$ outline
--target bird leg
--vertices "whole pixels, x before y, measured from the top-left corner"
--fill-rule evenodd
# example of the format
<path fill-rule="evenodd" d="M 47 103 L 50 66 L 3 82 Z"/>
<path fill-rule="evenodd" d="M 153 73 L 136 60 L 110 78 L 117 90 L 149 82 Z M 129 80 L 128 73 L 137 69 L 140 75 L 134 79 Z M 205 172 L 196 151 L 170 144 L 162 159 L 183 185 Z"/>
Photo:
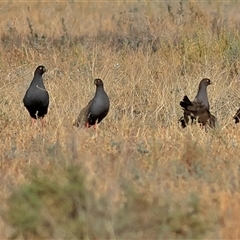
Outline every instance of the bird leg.
<path fill-rule="evenodd" d="M 45 122 L 43 118 L 39 118 L 41 119 L 42 130 L 44 128 L 45 124 Z"/>
<path fill-rule="evenodd" d="M 30 134 L 33 139 L 36 138 L 36 134 L 35 136 L 36 130 L 38 130 L 38 124 L 37 119 L 33 118 L 31 118 L 31 129 Z"/>
<path fill-rule="evenodd" d="M 204 131 L 207 132 L 207 127 L 205 123 L 204 125 L 201 121 L 199 124 L 199 125 L 202 130 L 206 130 Z"/>
<path fill-rule="evenodd" d="M 32 124 L 34 125 L 36 123 L 36 119 L 32 118 Z"/>
<path fill-rule="evenodd" d="M 97 132 L 98 126 L 98 119 L 97 119 L 93 127 L 94 127 L 94 128 Z"/>
<path fill-rule="evenodd" d="M 32 118 L 32 125 L 36 125 L 36 128 L 39 129 L 38 124 L 39 126 L 38 122 L 38 119 L 42 120 L 41 121 L 41 128 L 42 132 L 43 132 L 45 124 L 45 122 L 43 118 L 41 117 L 36 119 L 34 118 Z"/>
<path fill-rule="evenodd" d="M 186 127 L 186 123 L 184 119 L 184 117 L 182 117 L 178 120 L 181 124 L 181 127 L 184 128 Z"/>
<path fill-rule="evenodd" d="M 188 115 L 186 111 L 184 111 L 184 116 L 183 116 L 185 123 L 185 125 L 188 125 L 189 121 L 189 113 Z"/>
<path fill-rule="evenodd" d="M 98 131 L 99 133 L 98 128 L 98 119 L 97 119 L 94 125 L 93 126 L 93 127 L 95 131 L 95 135 L 97 138 L 98 135 Z"/>
<path fill-rule="evenodd" d="M 42 133 L 41 131 L 43 137 L 44 134 L 45 136 L 44 128 L 45 130 L 44 125 L 45 127 L 45 122 L 43 118 L 41 116 L 40 120 L 41 118 L 41 129 Z"/>

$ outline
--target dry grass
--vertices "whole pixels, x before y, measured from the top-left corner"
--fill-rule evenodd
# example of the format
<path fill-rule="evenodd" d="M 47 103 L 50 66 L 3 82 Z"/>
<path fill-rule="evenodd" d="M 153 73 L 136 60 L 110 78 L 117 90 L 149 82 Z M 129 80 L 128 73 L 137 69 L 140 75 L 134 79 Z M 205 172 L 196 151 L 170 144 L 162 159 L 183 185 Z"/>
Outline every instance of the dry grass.
<path fill-rule="evenodd" d="M 1 85 L 0 90 L 0 133 L 1 165 L 0 172 L 2 187 L 0 197 L 2 217 L 0 224 L 0 239 L 9 238 L 15 230 L 5 216 L 9 208 L 9 197 L 14 189 L 31 181 L 29 174 L 32 168 L 37 168 L 40 174 L 50 175 L 61 182 L 65 175 L 65 169 L 72 165 L 81 167 L 86 177 L 86 188 L 93 192 L 96 201 L 102 198 L 107 199 L 105 206 L 110 217 L 103 227 L 100 235 L 84 235 L 85 239 L 101 237 L 115 239 L 126 238 L 147 239 L 151 238 L 203 238 L 240 239 L 239 222 L 240 197 L 239 166 L 240 127 L 234 125 L 232 117 L 240 105 L 239 88 L 239 69 L 240 39 L 238 33 L 239 15 L 237 11 L 239 4 L 234 1 L 225 3 L 211 1 L 203 3 L 192 2 L 142 3 L 103 2 L 35 3 L 20 3 L 15 2 L 1 3 L 0 16 L 1 41 L 0 70 Z M 218 127 L 205 133 L 197 125 L 182 130 L 177 121 L 181 114 L 179 102 L 186 93 L 192 99 L 196 93 L 199 81 L 204 77 L 209 77 L 215 84 L 208 89 L 212 113 L 218 117 Z M 50 95 L 50 105 L 45 132 L 41 134 L 38 128 L 31 126 L 30 118 L 22 103 L 22 99 L 30 81 L 34 70 L 41 63 L 50 70 L 43 76 Z M 100 125 L 98 134 L 92 129 L 73 129 L 72 124 L 80 110 L 94 94 L 95 88 L 92 80 L 97 77 L 103 78 L 111 103 L 110 113 Z M 49 235 L 45 238 L 64 238 L 64 235 Z M 127 186 L 131 187 L 136 194 L 129 193 Z"/>

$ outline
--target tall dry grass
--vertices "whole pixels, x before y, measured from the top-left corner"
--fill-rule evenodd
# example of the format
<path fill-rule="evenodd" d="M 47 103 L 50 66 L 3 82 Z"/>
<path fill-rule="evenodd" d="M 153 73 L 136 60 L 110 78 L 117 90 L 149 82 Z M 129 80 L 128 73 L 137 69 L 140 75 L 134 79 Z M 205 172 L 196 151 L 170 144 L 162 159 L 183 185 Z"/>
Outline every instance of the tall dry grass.
<path fill-rule="evenodd" d="M 240 104 L 239 90 L 239 56 L 240 50 L 238 2 L 217 2 L 211 1 L 200 3 L 195 1 L 165 2 L 85 2 L 40 2 L 24 3 L 15 1 L 1 4 L 0 24 L 1 34 L 0 74 L 1 84 L 0 91 L 1 173 L 2 190 L 0 196 L 1 207 L 0 238 L 9 238 L 14 236 L 18 238 L 86 238 L 136 239 L 157 238 L 208 238 L 240 239 L 238 211 L 240 207 L 239 174 L 239 126 L 235 126 L 232 118 Z M 48 225 L 38 225 L 34 231 L 25 228 L 20 231 L 19 223 L 11 214 L 18 211 L 23 204 L 15 194 L 24 185 L 38 182 L 28 173 L 35 169 L 47 181 L 62 185 L 69 181 L 66 172 L 70 166 L 79 167 L 85 176 L 85 187 L 92 195 L 88 208 L 88 230 L 79 233 L 73 229 L 70 235 L 66 235 L 67 229 L 59 231 L 58 219 L 55 218 L 55 211 L 48 213 L 47 217 L 55 220 Z M 199 81 L 204 77 L 209 77 L 215 84 L 208 87 L 211 111 L 218 119 L 218 127 L 206 133 L 197 126 L 191 126 L 182 130 L 177 121 L 182 113 L 179 102 L 186 93 L 192 99 L 196 93 Z M 22 98 L 33 76 L 34 69 L 41 64 L 45 65 L 49 70 L 44 76 L 45 85 L 50 95 L 50 106 L 46 121 L 45 133 L 41 133 L 40 127 L 32 127 L 27 110 L 23 107 Z M 98 134 L 92 129 L 73 129 L 72 124 L 81 109 L 93 96 L 95 88 L 92 80 L 97 77 L 102 78 L 111 102 L 110 112 L 100 125 Z M 51 193 L 44 193 L 46 197 L 51 202 Z M 49 210 L 54 205 L 44 201 Z M 104 205 L 100 199 L 105 199 Z M 64 216 L 56 214 L 59 218 Z"/>

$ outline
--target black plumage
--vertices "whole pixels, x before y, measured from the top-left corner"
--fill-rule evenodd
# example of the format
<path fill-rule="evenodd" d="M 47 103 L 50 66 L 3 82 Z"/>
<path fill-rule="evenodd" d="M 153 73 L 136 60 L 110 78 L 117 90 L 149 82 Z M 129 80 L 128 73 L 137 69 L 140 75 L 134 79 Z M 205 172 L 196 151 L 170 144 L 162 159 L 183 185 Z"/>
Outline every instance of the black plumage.
<path fill-rule="evenodd" d="M 211 80 L 207 78 L 205 78 L 200 81 L 197 94 L 195 97 L 193 102 L 190 101 L 186 95 L 183 100 L 180 104 L 184 110 L 183 115 L 179 120 L 181 124 L 182 128 L 184 128 L 188 125 L 189 121 L 189 116 L 191 119 L 191 123 L 193 123 L 198 117 L 198 121 L 202 122 L 203 126 L 204 125 L 208 122 L 211 127 L 214 127 L 215 125 L 216 118 L 210 113 L 209 109 L 210 109 L 207 92 L 207 87 L 211 84 L 212 84 Z M 186 103 L 187 105 L 189 107 L 186 107 Z"/>
<path fill-rule="evenodd" d="M 107 115 L 109 111 L 110 105 L 109 97 L 108 96 L 104 89 L 104 85 L 102 80 L 100 79 L 96 79 L 95 78 L 94 83 L 96 86 L 96 90 L 94 98 L 82 109 L 79 115 L 74 124 L 77 127 L 85 125 L 85 127 L 88 127 L 99 124 Z"/>
<path fill-rule="evenodd" d="M 47 114 L 48 110 L 49 102 L 49 95 L 43 83 L 43 81 L 42 74 L 46 72 L 46 68 L 42 65 L 37 67 L 34 73 L 34 77 L 28 89 L 27 90 L 25 95 L 23 99 L 24 106 L 26 107 L 30 115 L 33 119 L 37 119 L 39 118 L 43 119 L 43 117 Z"/>
<path fill-rule="evenodd" d="M 235 120 L 235 124 L 239 123 L 240 119 L 240 108 L 239 108 L 233 118 Z"/>

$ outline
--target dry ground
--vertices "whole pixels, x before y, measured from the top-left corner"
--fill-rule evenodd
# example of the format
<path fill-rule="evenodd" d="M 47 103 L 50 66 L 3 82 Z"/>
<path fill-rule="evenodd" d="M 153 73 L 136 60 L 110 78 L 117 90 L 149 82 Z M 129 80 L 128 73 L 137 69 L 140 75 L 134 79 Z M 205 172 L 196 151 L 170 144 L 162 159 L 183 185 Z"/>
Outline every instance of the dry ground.
<path fill-rule="evenodd" d="M 240 104 L 239 58 L 240 54 L 239 21 L 238 11 L 240 4 L 234 1 L 216 3 L 212 1 L 201 3 L 196 1 L 164 2 L 84 2 L 53 3 L 48 2 L 19 3 L 15 2 L 1 3 L 0 12 L 1 43 L 0 50 L 0 130 L 1 134 L 0 145 L 1 206 L 0 239 L 10 238 L 18 228 L 17 238 L 37 238 L 74 239 L 78 238 L 93 239 L 105 238 L 112 239 L 158 239 L 168 238 L 239 239 L 240 183 L 239 177 L 240 165 L 240 125 L 235 126 L 232 118 Z M 33 168 L 37 168 L 38 175 L 61 182 L 66 180 L 66 169 L 70 166 L 80 167 L 86 178 L 86 187 L 93 195 L 96 202 L 105 199 L 102 215 L 93 210 L 88 212 L 90 223 L 86 220 L 88 226 L 82 233 L 59 231 L 56 218 L 54 223 L 32 230 L 21 228 L 17 220 L 12 220 L 8 217 L 14 209 L 10 203 L 9 196 L 23 185 L 33 181 L 29 174 Z M 177 121 L 182 112 L 178 103 L 186 93 L 191 99 L 195 96 L 199 81 L 204 77 L 209 77 L 215 84 L 208 87 L 211 111 L 218 119 L 218 127 L 205 133 L 197 125 L 182 130 Z M 34 69 L 41 64 L 45 65 L 49 70 L 44 76 L 45 85 L 50 95 L 50 105 L 44 134 L 31 125 L 31 120 L 21 100 L 33 76 Z M 81 109 L 91 98 L 96 90 L 92 80 L 97 77 L 102 78 L 111 102 L 110 113 L 100 125 L 98 134 L 92 129 L 73 129 L 72 124 Z M 54 219 L 54 212 L 49 218 Z"/>

